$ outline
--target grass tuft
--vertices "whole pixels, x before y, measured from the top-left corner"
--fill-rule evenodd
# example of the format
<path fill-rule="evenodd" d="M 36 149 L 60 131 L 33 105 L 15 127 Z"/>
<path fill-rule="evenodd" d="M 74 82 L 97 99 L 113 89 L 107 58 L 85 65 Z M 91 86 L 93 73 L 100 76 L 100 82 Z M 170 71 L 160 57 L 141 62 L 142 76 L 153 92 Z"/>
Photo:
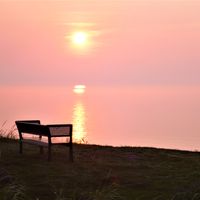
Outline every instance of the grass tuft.
<path fill-rule="evenodd" d="M 25 187 L 22 185 L 14 183 L 10 184 L 10 185 L 6 187 L 5 194 L 5 195 L 4 199 L 7 200 L 26 200 Z"/>
<path fill-rule="evenodd" d="M 0 139 L 16 139 L 16 130 L 17 130 L 15 125 L 11 126 L 11 128 L 7 129 L 5 128 L 6 122 L 6 121 L 1 125 L 0 130 Z"/>

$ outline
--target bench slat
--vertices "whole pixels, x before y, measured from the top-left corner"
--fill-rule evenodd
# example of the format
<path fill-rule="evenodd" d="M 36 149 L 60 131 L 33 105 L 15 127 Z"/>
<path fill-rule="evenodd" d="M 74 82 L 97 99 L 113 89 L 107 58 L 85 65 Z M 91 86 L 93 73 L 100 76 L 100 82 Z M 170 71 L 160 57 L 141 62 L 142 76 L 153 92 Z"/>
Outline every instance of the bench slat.
<path fill-rule="evenodd" d="M 70 136 L 71 132 L 71 127 L 70 125 L 62 126 L 55 126 L 47 125 L 49 128 L 50 133 L 52 137 L 59 137 L 66 136 Z"/>

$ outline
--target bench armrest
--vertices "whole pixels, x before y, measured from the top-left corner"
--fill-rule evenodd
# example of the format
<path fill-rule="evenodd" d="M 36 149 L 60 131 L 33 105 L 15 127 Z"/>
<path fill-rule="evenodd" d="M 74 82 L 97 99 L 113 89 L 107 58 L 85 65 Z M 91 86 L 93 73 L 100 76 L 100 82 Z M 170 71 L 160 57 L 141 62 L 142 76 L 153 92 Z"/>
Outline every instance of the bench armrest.
<path fill-rule="evenodd" d="M 50 125 L 46 125 L 49 129 L 49 130 L 51 137 L 63 137 L 68 136 L 72 137 L 72 124 L 48 124 Z"/>

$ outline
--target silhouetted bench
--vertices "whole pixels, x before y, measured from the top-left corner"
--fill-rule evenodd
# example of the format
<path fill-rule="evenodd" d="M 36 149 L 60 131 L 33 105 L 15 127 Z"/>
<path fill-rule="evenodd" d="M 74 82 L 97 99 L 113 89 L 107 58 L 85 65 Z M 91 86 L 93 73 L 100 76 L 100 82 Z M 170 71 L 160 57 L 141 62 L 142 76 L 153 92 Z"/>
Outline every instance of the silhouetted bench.
<path fill-rule="evenodd" d="M 23 148 L 23 144 L 24 142 L 29 144 L 38 145 L 40 148 L 40 153 L 43 153 L 43 147 L 47 147 L 48 149 L 48 159 L 50 162 L 51 158 L 51 149 L 52 145 L 61 145 L 69 147 L 69 155 L 70 161 L 73 161 L 73 153 L 72 132 L 72 124 L 60 124 L 42 125 L 40 124 L 40 120 L 25 120 L 21 121 L 15 121 L 19 134 L 19 138 L 20 152 L 22 155 Z M 60 137 L 65 137 L 66 140 L 68 137 L 68 141 L 64 141 L 64 138 L 62 141 L 58 142 L 52 142 L 52 138 L 57 138 Z M 34 135 L 38 138 L 35 139 L 33 138 L 28 139 L 23 137 L 23 134 L 31 134 L 33 137 Z M 41 140 L 43 136 L 48 138 L 47 142 Z"/>

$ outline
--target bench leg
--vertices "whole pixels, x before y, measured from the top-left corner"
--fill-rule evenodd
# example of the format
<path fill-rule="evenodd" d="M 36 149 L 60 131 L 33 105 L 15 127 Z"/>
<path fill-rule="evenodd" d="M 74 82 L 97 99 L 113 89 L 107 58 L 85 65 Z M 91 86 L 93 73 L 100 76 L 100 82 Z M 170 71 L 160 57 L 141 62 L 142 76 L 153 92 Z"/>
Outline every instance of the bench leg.
<path fill-rule="evenodd" d="M 23 150 L 23 145 L 21 139 L 19 142 L 20 149 L 19 147 L 19 153 L 22 154 Z"/>
<path fill-rule="evenodd" d="M 71 162 L 73 162 L 73 149 L 72 144 L 69 149 L 69 157 Z"/>
<path fill-rule="evenodd" d="M 44 149 L 41 145 L 40 147 L 40 154 L 43 154 L 44 153 Z"/>
<path fill-rule="evenodd" d="M 48 145 L 48 161 L 51 161 L 51 145 Z"/>

